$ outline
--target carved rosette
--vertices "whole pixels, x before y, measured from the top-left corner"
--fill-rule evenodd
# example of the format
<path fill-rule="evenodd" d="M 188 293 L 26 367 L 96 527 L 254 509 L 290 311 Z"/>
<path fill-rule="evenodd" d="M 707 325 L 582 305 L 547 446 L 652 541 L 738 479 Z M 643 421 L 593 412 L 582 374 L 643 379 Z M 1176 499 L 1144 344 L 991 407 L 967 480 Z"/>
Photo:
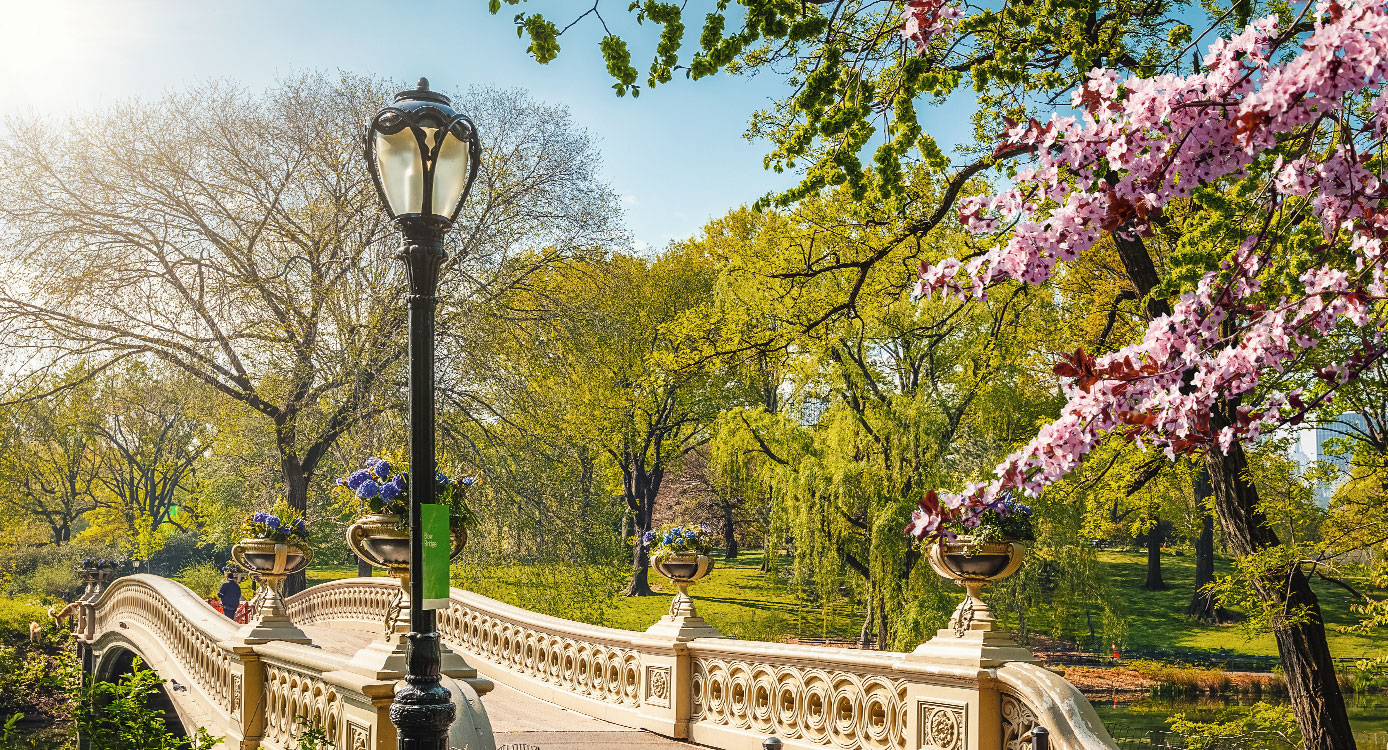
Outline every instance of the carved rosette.
<path fill-rule="evenodd" d="M 240 721 L 242 713 L 243 693 L 242 676 L 238 674 L 231 675 L 230 696 L 230 714 L 232 719 Z"/>
<path fill-rule="evenodd" d="M 967 745 L 967 730 L 966 715 L 967 707 L 963 704 L 922 700 L 917 702 L 919 729 L 918 746 L 924 750 L 963 750 Z"/>
<path fill-rule="evenodd" d="M 349 720 L 347 723 L 347 737 L 348 741 L 347 750 L 370 750 L 370 728 Z"/>
<path fill-rule="evenodd" d="M 668 708 L 670 699 L 670 687 L 671 671 L 670 667 L 650 666 L 647 670 L 645 699 L 648 704 Z"/>

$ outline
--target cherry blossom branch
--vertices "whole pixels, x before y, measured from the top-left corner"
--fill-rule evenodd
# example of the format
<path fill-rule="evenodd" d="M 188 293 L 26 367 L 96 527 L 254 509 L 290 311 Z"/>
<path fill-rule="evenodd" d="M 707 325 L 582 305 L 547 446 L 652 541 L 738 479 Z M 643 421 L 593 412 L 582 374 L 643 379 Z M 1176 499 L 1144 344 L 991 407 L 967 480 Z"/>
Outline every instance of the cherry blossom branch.
<path fill-rule="evenodd" d="M 1362 350 L 1315 373 L 1330 386 L 1307 406 L 1299 391 L 1268 394 L 1258 407 L 1241 403 L 1217 428 L 1211 417 L 1215 409 L 1241 399 L 1318 347 L 1342 321 L 1367 327 L 1373 303 L 1388 299 L 1385 271 L 1388 213 L 1383 210 L 1384 187 L 1370 158 L 1354 147 L 1357 132 L 1384 136 L 1388 101 L 1381 89 L 1388 72 L 1388 0 L 1321 0 L 1305 37 L 1267 17 L 1212 45 L 1199 74 L 1120 78 L 1113 70 L 1094 70 L 1072 99 L 1084 114 L 1013 125 L 1000 149 L 1028 148 L 1035 160 L 1004 193 L 962 200 L 960 220 L 974 234 L 993 234 L 1004 224 L 1014 224 L 1005 242 L 963 264 L 955 257 L 921 269 L 917 293 L 982 298 L 990 286 L 1004 282 L 1043 283 L 1059 262 L 1077 259 L 1110 232 L 1144 234 L 1170 202 L 1191 198 L 1197 190 L 1266 169 L 1272 198 L 1263 208 L 1259 229 L 1165 313 L 1152 318 L 1141 340 L 1098 359 L 1080 350 L 1056 367 L 1067 402 L 1059 417 L 997 467 L 993 480 L 922 500 L 906 531 L 919 539 L 939 538 L 947 525 L 997 505 L 1012 492 L 1034 496 L 1076 468 L 1108 433 L 1119 432 L 1143 447 L 1158 447 L 1170 458 L 1203 450 L 1228 450 L 1237 439 L 1256 439 L 1261 432 L 1302 418 L 1308 409 L 1329 401 L 1334 389 L 1386 355 L 1380 319 Z M 1275 228 L 1301 224 L 1303 214 L 1319 221 L 1325 239 L 1318 262 L 1297 276 L 1305 290 L 1266 305 L 1263 277 L 1274 266 Z M 1319 155 L 1309 150 L 1321 121 L 1337 121 L 1340 138 Z M 1349 103 L 1369 93 L 1368 120 L 1358 130 Z M 1299 52 L 1279 64 L 1271 58 L 1295 38 L 1301 38 Z M 1303 139 L 1287 160 L 1285 142 Z M 1285 198 L 1300 198 L 1287 216 Z"/>

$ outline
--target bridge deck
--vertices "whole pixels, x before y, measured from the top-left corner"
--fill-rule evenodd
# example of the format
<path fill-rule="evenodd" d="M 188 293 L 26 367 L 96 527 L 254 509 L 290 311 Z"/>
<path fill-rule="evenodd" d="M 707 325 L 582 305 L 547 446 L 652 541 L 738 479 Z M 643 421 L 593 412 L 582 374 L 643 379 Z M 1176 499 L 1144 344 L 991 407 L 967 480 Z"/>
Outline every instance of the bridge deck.
<path fill-rule="evenodd" d="M 593 718 L 535 698 L 498 682 L 495 689 L 482 698 L 492 725 L 498 750 L 570 750 L 584 748 L 603 748 L 607 750 L 697 750 L 705 746 L 666 738 L 646 731 L 623 727 Z"/>

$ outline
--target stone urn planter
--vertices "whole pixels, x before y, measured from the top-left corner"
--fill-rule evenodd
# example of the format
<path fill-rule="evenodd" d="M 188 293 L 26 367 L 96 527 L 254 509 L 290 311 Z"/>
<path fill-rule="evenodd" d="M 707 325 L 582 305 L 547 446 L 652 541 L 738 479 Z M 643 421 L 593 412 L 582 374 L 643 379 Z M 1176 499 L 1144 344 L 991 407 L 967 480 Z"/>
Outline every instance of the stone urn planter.
<path fill-rule="evenodd" d="M 388 636 L 409 632 L 410 532 L 406 519 L 403 515 L 383 513 L 363 516 L 348 528 L 346 536 L 349 547 L 363 559 L 375 567 L 383 569 L 400 581 L 400 592 L 388 610 L 384 622 L 385 631 Z M 449 559 L 454 560 L 462 553 L 467 541 L 466 529 L 459 526 L 450 530 L 451 542 Z"/>
<path fill-rule="evenodd" d="M 281 542 L 264 538 L 245 538 L 232 547 L 231 560 L 257 578 L 259 585 L 252 607 L 255 613 L 251 622 L 242 629 L 240 636 L 249 642 L 258 642 L 274 640 L 308 643 L 309 639 L 291 622 L 285 609 L 281 589 L 284 577 L 304 571 L 311 562 L 313 555 L 311 549 L 294 541 Z"/>
<path fill-rule="evenodd" d="M 656 571 L 676 585 L 678 593 L 671 602 L 669 615 L 673 617 L 690 617 L 697 616 L 692 599 L 688 593 L 688 587 L 704 578 L 713 569 L 713 560 L 706 554 L 673 554 L 652 560 L 652 566 Z"/>
<path fill-rule="evenodd" d="M 956 636 L 963 637 L 966 632 L 973 630 L 991 631 L 996 621 L 981 594 L 983 586 L 1013 574 L 1025 559 L 1026 545 L 1018 541 L 979 541 L 967 536 L 959 536 L 954 540 L 941 540 L 931 548 L 929 558 L 933 569 L 941 576 L 954 581 L 966 590 L 965 598 L 954 612 L 949 624 Z"/>

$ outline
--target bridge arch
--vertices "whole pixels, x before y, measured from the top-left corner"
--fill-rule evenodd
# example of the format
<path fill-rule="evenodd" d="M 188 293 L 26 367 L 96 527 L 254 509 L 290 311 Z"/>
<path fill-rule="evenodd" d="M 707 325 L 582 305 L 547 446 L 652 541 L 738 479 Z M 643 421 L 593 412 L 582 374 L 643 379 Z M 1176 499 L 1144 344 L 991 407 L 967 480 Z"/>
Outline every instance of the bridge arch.
<path fill-rule="evenodd" d="M 127 639 L 123 643 L 114 638 L 109 640 L 101 653 L 101 657 L 95 664 L 90 678 L 103 682 L 118 682 L 121 678 L 134 673 L 136 659 L 141 660 L 143 669 L 145 659 L 138 651 L 138 647 Z M 148 708 L 161 712 L 168 731 L 175 737 L 184 738 L 189 736 L 190 729 L 195 731 L 196 727 L 190 727 L 184 712 L 179 710 L 179 705 L 170 697 L 167 683 L 158 687 L 151 697 Z"/>

